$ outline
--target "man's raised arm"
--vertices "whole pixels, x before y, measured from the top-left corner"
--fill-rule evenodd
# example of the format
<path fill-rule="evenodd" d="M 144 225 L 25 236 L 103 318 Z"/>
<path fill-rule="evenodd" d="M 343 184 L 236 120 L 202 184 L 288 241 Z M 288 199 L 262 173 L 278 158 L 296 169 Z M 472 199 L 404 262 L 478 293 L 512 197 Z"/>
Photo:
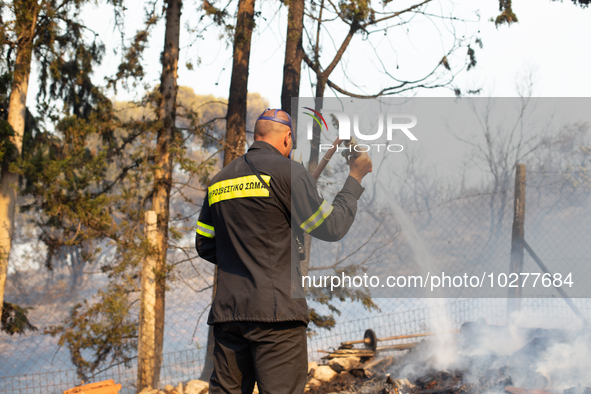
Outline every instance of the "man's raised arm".
<path fill-rule="evenodd" d="M 295 221 L 294 225 L 299 226 L 304 231 L 319 239 L 332 242 L 337 241 L 345 236 L 353 223 L 356 214 L 357 202 L 364 190 L 360 183 L 362 179 L 372 168 L 372 164 L 366 152 L 359 157 L 351 158 L 350 173 L 343 187 L 331 204 L 318 195 L 316 181 L 310 174 L 306 172 L 299 175 L 292 183 L 292 194 L 293 214 Z"/>

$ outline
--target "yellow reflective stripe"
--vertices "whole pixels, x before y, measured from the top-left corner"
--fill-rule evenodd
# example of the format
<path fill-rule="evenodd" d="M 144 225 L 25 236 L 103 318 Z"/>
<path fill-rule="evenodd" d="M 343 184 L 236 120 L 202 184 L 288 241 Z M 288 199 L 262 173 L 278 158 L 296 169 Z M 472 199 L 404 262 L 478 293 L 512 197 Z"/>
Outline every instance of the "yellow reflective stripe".
<path fill-rule="evenodd" d="M 215 232 L 214 227 L 206 224 L 202 222 L 198 221 L 197 224 L 196 232 L 201 235 L 210 238 L 214 238 L 215 236 Z"/>
<path fill-rule="evenodd" d="M 305 230 L 305 229 L 310 226 L 308 225 L 312 222 L 321 214 L 323 205 L 326 203 L 326 200 L 323 200 L 323 202 L 317 211 L 309 218 L 304 222 L 302 223 L 300 227 Z"/>
<path fill-rule="evenodd" d="M 307 220 L 300 226 L 305 232 L 309 233 L 315 229 L 323 223 L 326 218 L 333 211 L 333 206 L 329 204 L 325 199 L 318 210 Z"/>
<path fill-rule="evenodd" d="M 231 179 L 218 182 L 208 188 L 208 193 L 209 205 L 211 206 L 216 203 L 222 201 L 236 198 L 255 197 L 269 197 L 269 190 L 263 186 L 256 175 L 247 176 Z M 260 175 L 269 186 L 271 177 L 267 175 Z"/>

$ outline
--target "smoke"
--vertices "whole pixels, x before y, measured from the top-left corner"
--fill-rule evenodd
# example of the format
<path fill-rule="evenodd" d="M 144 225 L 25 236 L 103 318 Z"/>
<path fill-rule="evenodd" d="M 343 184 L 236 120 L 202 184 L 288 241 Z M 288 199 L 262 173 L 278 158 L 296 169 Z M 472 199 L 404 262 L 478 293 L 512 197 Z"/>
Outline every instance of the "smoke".
<path fill-rule="evenodd" d="M 560 343 L 555 343 L 550 346 L 542 353 L 540 358 L 536 364 L 536 371 L 547 378 L 552 388 L 561 390 L 580 385 L 584 387 L 591 387 L 591 335 L 587 332 L 575 332 L 568 342 Z"/>
<path fill-rule="evenodd" d="M 458 334 L 451 333 L 452 325 L 447 314 L 442 294 L 436 292 L 430 296 L 441 297 L 428 300 L 431 317 L 430 330 L 440 334 L 420 344 L 398 360 L 392 368 L 392 378 L 414 380 L 444 372 L 459 377 L 464 383 L 476 386 L 481 393 L 503 392 L 506 385 L 529 389 L 562 390 L 573 387 L 591 386 L 591 334 L 583 330 L 580 321 L 574 323 L 556 316 L 551 317 L 521 313 L 511 316 L 509 326 L 492 326 L 481 320 L 463 324 Z M 422 273 L 437 272 L 438 265 L 409 216 L 393 198 L 387 200 L 413 253 L 413 260 Z M 387 188 L 375 177 L 376 184 L 387 194 Z M 546 304 L 543 299 L 539 305 Z"/>
<path fill-rule="evenodd" d="M 528 389 L 539 389 L 558 392 L 574 387 L 578 388 L 591 387 L 591 331 L 582 329 L 521 327 L 517 325 L 507 326 L 488 325 L 483 319 L 472 322 L 464 323 L 458 333 L 437 336 L 424 341 L 399 359 L 391 370 L 392 378 L 400 379 L 418 380 L 444 373 L 461 376 L 461 383 L 478 387 L 480 392 L 489 393 L 503 391 L 505 386 L 513 386 Z M 523 322 L 522 317 L 517 316 L 515 322 Z M 541 323 L 543 322 L 529 319 L 529 323 Z"/>

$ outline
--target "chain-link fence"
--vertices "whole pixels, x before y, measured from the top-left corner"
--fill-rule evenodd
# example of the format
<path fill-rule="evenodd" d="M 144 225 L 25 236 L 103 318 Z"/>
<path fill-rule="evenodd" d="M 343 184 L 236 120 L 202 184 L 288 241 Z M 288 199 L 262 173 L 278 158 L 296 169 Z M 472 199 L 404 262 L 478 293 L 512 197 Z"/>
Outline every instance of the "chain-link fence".
<path fill-rule="evenodd" d="M 0 393 L 58 393 L 80 383 L 70 350 L 58 337 L 45 334 L 48 328 L 64 323 L 76 304 L 92 299 L 108 280 L 97 268 L 89 265 L 78 266 L 75 253 L 64 255 L 64 264 L 49 271 L 35 255 L 36 243 L 23 232 L 17 242 L 15 257 L 10 262 L 5 301 L 29 308 L 28 319 L 39 330 L 20 335 L 0 334 Z M 439 193 L 435 190 L 393 194 L 385 199 L 396 199 L 407 213 L 437 264 L 457 270 L 469 267 L 491 265 L 509 267 L 513 213 L 513 186 L 489 190 L 465 189 L 453 193 Z M 331 330 L 312 327 L 309 340 L 309 360 L 320 360 L 321 351 L 336 348 L 342 341 L 363 339 L 364 330 L 371 328 L 381 337 L 437 331 L 444 316 L 448 321 L 448 328 L 456 329 L 464 322 L 484 317 L 489 323 L 506 324 L 507 299 L 448 299 L 443 302 L 416 298 L 375 298 L 370 308 L 360 300 L 330 301 L 339 313 L 332 312 L 325 304 L 310 300 L 310 306 L 320 313 L 332 314 L 336 323 Z M 588 236 L 591 224 L 590 185 L 572 171 L 550 172 L 539 170 L 527 172 L 525 238 L 551 272 L 565 272 L 589 263 L 591 252 Z M 211 298 L 213 266 L 199 259 L 192 249 L 192 234 L 181 240 L 188 246 L 180 251 L 166 288 L 164 337 L 160 385 L 173 384 L 199 378 L 204 362 L 208 331 L 206 320 Z M 360 200 L 358 216 L 349 234 L 340 243 L 332 244 L 313 241 L 311 269 L 326 261 L 339 262 L 338 268 L 356 267 L 357 271 L 386 269 L 401 272 L 414 261 L 416 251 L 407 239 L 390 206 L 377 204 L 376 195 L 384 192 L 372 182 Z M 542 325 L 581 322 L 556 292 L 556 298 L 524 299 L 522 303 L 522 317 L 517 324 Z M 108 359 L 88 378 L 93 381 L 112 379 L 124 386 L 122 393 L 135 393 L 138 378 L 137 353 L 126 362 L 112 362 Z M 574 299 L 575 304 L 586 318 L 591 319 L 591 302 L 587 299 Z M 542 272 L 537 264 L 526 254 L 523 271 Z M 137 294 L 132 296 L 132 319 L 139 319 L 140 308 Z M 321 184 L 326 198 L 330 200 L 333 186 Z M 447 194 L 445 200 L 430 197 Z M 82 354 L 90 359 L 93 354 Z"/>

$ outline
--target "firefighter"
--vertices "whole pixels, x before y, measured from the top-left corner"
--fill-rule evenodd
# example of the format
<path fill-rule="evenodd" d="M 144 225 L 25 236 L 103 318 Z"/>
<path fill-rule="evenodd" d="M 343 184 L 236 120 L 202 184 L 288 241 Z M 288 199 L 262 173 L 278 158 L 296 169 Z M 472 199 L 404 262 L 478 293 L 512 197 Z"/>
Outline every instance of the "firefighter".
<path fill-rule="evenodd" d="M 289 158 L 292 148 L 291 117 L 282 110 L 266 109 L 258 119 L 255 126 L 254 141 L 246 154 L 234 160 L 213 177 L 197 223 L 196 248 L 200 256 L 217 266 L 217 286 L 207 323 L 214 326 L 214 370 L 210 379 L 210 393 L 252 393 L 256 380 L 260 394 L 301 394 L 307 381 L 307 345 L 306 328 L 309 321 L 309 314 L 302 288 L 298 252 L 304 232 L 325 241 L 337 241 L 345 235 L 354 221 L 358 200 L 365 189 L 360 184 L 362 178 L 373 168 L 367 152 L 351 161 L 349 177 L 331 204 L 319 196 L 315 180 L 302 165 Z"/>

